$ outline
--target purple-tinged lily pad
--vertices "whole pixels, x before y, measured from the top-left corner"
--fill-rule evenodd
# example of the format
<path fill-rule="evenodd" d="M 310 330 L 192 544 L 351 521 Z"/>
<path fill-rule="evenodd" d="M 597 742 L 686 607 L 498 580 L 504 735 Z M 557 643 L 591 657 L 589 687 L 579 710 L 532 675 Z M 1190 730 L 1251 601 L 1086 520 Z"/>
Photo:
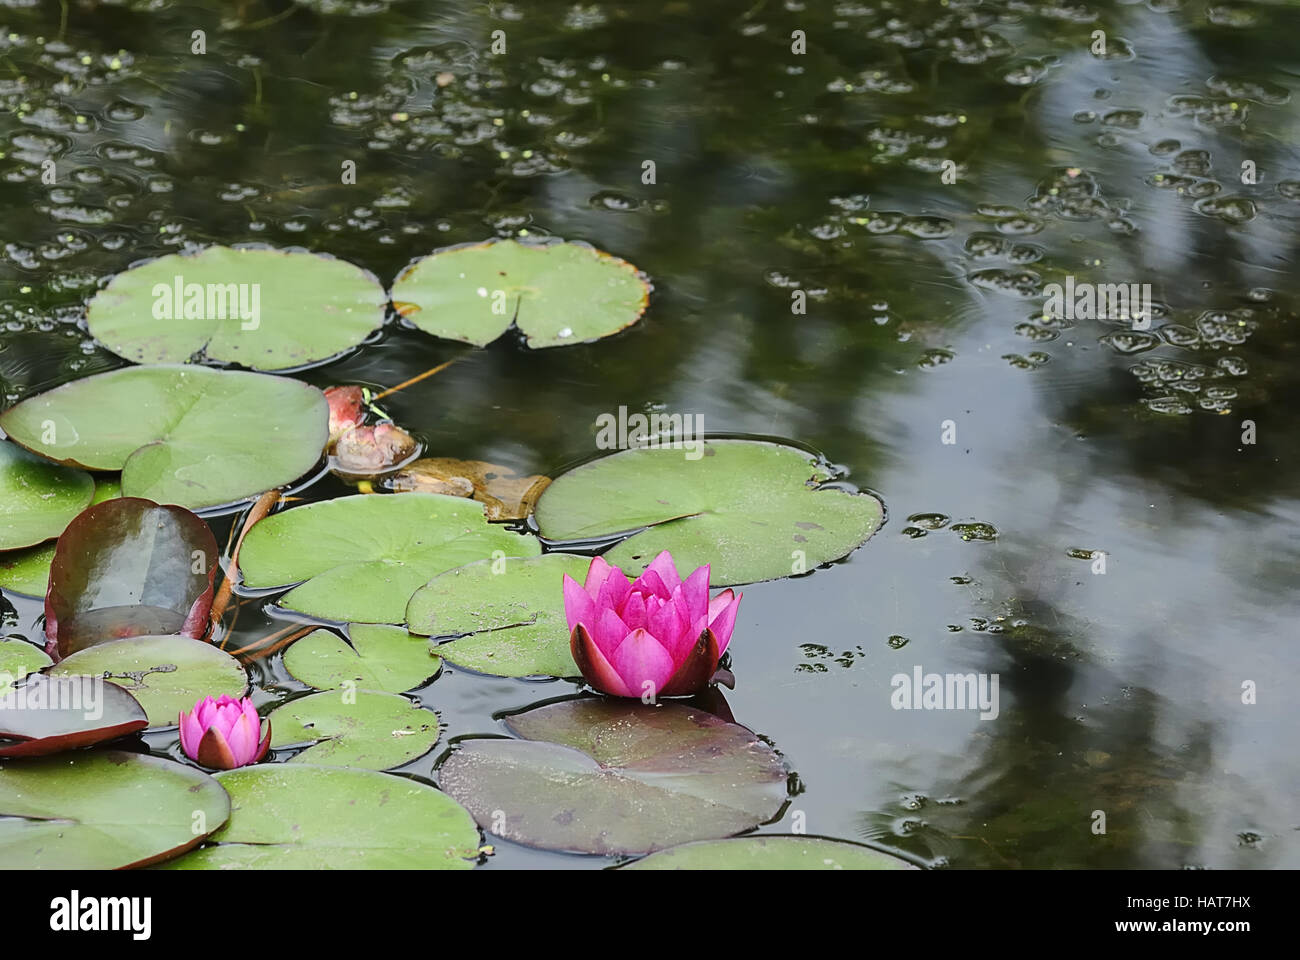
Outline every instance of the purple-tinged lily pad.
<path fill-rule="evenodd" d="M 480 825 L 504 838 L 537 848 L 597 854 L 640 854 L 695 840 L 722 838 L 753 828 L 778 813 L 787 796 L 787 773 L 780 757 L 749 730 L 694 708 L 676 704 L 649 705 L 583 698 L 547 705 L 507 718 L 506 727 L 523 739 L 482 738 L 463 741 L 438 770 L 440 787 L 470 810 Z"/>
<path fill-rule="evenodd" d="M 94 505 L 71 522 L 59 540 L 52 564 L 46 602 L 45 634 L 61 658 L 98 643 L 134 636 L 176 634 L 191 637 L 201 636 L 207 625 L 218 558 L 217 543 L 205 521 L 180 506 L 163 506 L 138 498 L 121 498 Z"/>
<path fill-rule="evenodd" d="M 149 724 L 144 709 L 132 696 L 120 687 L 99 677 L 51 677 L 40 674 L 33 674 L 0 697 L 0 757 L 32 757 L 73 749 L 118 738 L 145 729 Z"/>

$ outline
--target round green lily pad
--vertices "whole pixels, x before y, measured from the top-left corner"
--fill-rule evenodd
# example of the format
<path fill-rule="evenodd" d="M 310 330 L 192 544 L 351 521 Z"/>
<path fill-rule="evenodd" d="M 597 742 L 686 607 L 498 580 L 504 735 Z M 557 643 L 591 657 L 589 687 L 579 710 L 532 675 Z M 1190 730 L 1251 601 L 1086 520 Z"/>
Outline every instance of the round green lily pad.
<path fill-rule="evenodd" d="M 406 629 L 387 625 L 354 623 L 348 629 L 351 645 L 329 630 L 316 630 L 295 642 L 284 654 L 284 667 L 297 679 L 317 689 L 328 690 L 352 683 L 354 689 L 379 692 L 398 693 L 416 688 L 436 674 L 441 666 L 441 658 L 432 652 L 424 638 L 412 636 Z"/>
<path fill-rule="evenodd" d="M 82 470 L 58 465 L 34 454 L 11 442 L 0 442 L 0 550 L 11 550 L 35 545 L 58 536 L 71 520 L 91 503 L 95 485 L 90 475 Z"/>
<path fill-rule="evenodd" d="M 0 761 L 0 869 L 103 870 L 147 865 L 187 851 L 227 821 L 231 808 L 228 794 L 213 778 L 189 766 L 149 755 L 96 750 L 32 759 Z"/>
<path fill-rule="evenodd" d="M 185 365 L 125 368 L 81 379 L 21 402 L 0 415 L 0 426 L 15 442 L 55 461 L 95 470 L 121 470 L 121 495 L 197 509 L 230 503 L 294 481 L 317 465 L 328 436 L 328 404 L 319 389 L 287 378 Z"/>
<path fill-rule="evenodd" d="M 409 265 L 394 282 L 390 295 L 399 312 L 419 329 L 436 336 L 482 346 L 496 340 L 514 323 L 532 348 L 566 346 L 608 336 L 636 323 L 648 305 L 649 285 L 632 264 L 588 246 L 575 243 L 524 244 L 514 240 L 502 240 L 443 250 Z"/>
<path fill-rule="evenodd" d="M 98 644 L 67 657 L 49 671 L 52 676 L 102 676 L 123 688 L 138 700 L 145 710 L 151 727 L 176 726 L 180 711 L 190 711 L 203 697 L 242 697 L 248 689 L 248 678 L 239 661 L 207 642 L 174 635 L 170 636 L 140 636 Z"/>
<path fill-rule="evenodd" d="M 687 843 L 656 852 L 627 865 L 622 869 L 675 870 L 891 870 L 917 868 L 901 859 L 859 844 L 810 836 L 764 835 Z"/>
<path fill-rule="evenodd" d="M 383 322 L 388 297 L 376 277 L 351 263 L 311 253 L 264 249 L 236 249 L 214 245 L 194 255 L 171 254 L 122 271 L 90 301 L 86 318 L 91 334 L 120 357 L 142 364 L 185 363 L 197 357 L 262 370 L 283 370 L 321 361 L 354 347 Z"/>
<path fill-rule="evenodd" d="M 55 544 L 51 543 L 0 554 L 0 588 L 13 593 L 39 597 L 44 596 L 48 585 L 49 569 L 55 553 Z"/>
<path fill-rule="evenodd" d="M 39 646 L 17 639 L 2 639 L 0 643 L 0 697 L 8 692 L 14 682 L 49 665 L 53 661 Z"/>
<path fill-rule="evenodd" d="M 50 568 L 55 554 L 56 543 L 48 543 L 13 551 L 0 552 L 0 589 L 29 596 L 44 597 L 47 592 Z M 115 477 L 97 476 L 95 480 L 95 491 L 90 505 L 95 505 L 109 499 L 121 496 L 120 481 Z"/>
<path fill-rule="evenodd" d="M 273 733 L 271 747 L 278 748 L 304 743 L 314 744 L 293 757 L 289 762 L 383 770 L 402 765 L 428 752 L 438 740 L 440 730 L 438 717 L 430 711 L 396 694 L 363 692 L 345 689 L 321 692 L 297 699 L 276 708 L 269 717 Z"/>
<path fill-rule="evenodd" d="M 448 661 L 485 674 L 516 677 L 539 675 L 571 677 L 580 673 L 570 654 L 569 633 L 563 605 L 563 578 L 566 574 L 583 583 L 591 558 L 555 553 L 527 559 L 482 561 L 442 573 L 415 592 L 407 606 L 407 619 L 412 632 L 437 637 L 457 636 L 461 637 L 432 648 Z"/>
<path fill-rule="evenodd" d="M 535 514 L 541 535 L 552 540 L 577 540 L 631 534 L 603 556 L 632 576 L 643 571 L 660 551 L 670 550 L 682 575 L 704 564 L 711 564 L 712 585 L 729 586 L 791 576 L 845 556 L 868 539 L 883 522 L 883 504 L 872 495 L 817 487 L 831 476 L 813 455 L 795 448 L 761 441 L 718 439 L 705 441 L 701 455 L 692 461 L 684 450 L 665 447 L 628 449 L 580 466 L 554 480 L 539 499 Z"/>
<path fill-rule="evenodd" d="M 214 844 L 167 863 L 163 869 L 470 869 L 478 855 L 479 833 L 469 813 L 446 794 L 414 780 L 366 770 L 298 764 L 264 764 L 217 774 L 216 780 L 229 792 L 233 808 L 229 824 L 212 837 Z"/>
<path fill-rule="evenodd" d="M 263 519 L 247 533 L 239 556 L 244 585 L 254 589 L 301 583 L 278 601 L 282 607 L 315 617 L 346 622 L 403 623 L 410 594 L 438 574 L 464 564 L 495 556 L 532 556 L 541 552 L 537 538 L 488 524 L 479 502 L 436 494 L 406 493 L 389 495 L 357 495 L 301 506 Z"/>
<path fill-rule="evenodd" d="M 648 705 L 600 699 L 579 699 L 547 705 L 508 718 L 507 727 L 523 739 L 482 738 L 461 741 L 437 771 L 441 788 L 466 806 L 482 827 L 509 840 L 545 849 L 610 855 L 644 853 L 688 841 L 729 836 L 752 828 L 774 816 L 787 798 L 787 775 L 781 759 L 748 729 L 697 709 L 677 704 Z"/>

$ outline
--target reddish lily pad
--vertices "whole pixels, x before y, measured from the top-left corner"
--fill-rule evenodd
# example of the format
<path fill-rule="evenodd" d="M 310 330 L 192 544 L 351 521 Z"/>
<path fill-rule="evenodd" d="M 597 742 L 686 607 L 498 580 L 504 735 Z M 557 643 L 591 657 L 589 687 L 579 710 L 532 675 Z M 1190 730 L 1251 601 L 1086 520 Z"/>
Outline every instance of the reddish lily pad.
<path fill-rule="evenodd" d="M 159 757 L 111 750 L 97 750 L 33 759 L 0 761 L 0 869 L 116 869 L 153 864 L 188 850 L 225 824 L 230 814 L 230 798 L 220 784 L 200 770 Z"/>
<path fill-rule="evenodd" d="M 754 827 L 776 815 L 787 797 L 787 774 L 780 758 L 748 729 L 687 706 L 675 704 L 650 705 L 583 698 L 547 705 L 507 718 L 507 727 L 523 739 L 482 738 L 463 741 L 438 770 L 441 788 L 468 808 L 480 825 L 506 839 L 544 849 L 611 855 L 643 853 L 695 840 L 726 837 Z"/>
<path fill-rule="evenodd" d="M 145 729 L 148 725 L 146 714 L 138 702 L 122 688 L 99 677 L 50 677 L 34 673 L 0 698 L 0 757 L 32 757 L 68 750 L 118 738 Z"/>
<path fill-rule="evenodd" d="M 61 535 L 52 564 L 46 603 L 46 635 L 62 658 L 98 643 L 132 636 L 175 634 L 197 638 L 206 631 L 218 558 L 217 543 L 206 523 L 184 507 L 160 505 L 138 498 L 120 498 L 99 503 L 80 514 Z"/>

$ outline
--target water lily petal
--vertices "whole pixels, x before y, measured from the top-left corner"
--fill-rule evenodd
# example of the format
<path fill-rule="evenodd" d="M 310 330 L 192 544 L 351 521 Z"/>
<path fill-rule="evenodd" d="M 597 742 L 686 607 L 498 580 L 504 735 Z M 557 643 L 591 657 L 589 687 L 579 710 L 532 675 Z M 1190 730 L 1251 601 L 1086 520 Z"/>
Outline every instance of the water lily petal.
<path fill-rule="evenodd" d="M 178 722 L 182 748 L 186 755 L 197 760 L 197 751 L 203 735 L 203 729 L 195 715 L 197 708 L 196 704 L 196 710 L 189 713 L 180 712 Z"/>
<path fill-rule="evenodd" d="M 689 623 L 683 615 L 679 605 L 669 602 L 659 604 L 647 617 L 647 625 L 649 630 L 669 653 L 676 666 L 680 664 L 698 635 L 692 636 L 688 633 Z"/>
<path fill-rule="evenodd" d="M 707 564 L 698 568 L 687 578 L 682 583 L 679 594 L 675 592 L 675 597 L 679 596 L 686 606 L 686 610 L 682 612 L 686 619 L 693 621 L 707 613 L 709 605 L 708 591 L 709 587 L 710 565 Z"/>
<path fill-rule="evenodd" d="M 658 695 L 676 670 L 670 653 L 646 630 L 638 629 L 629 634 L 610 659 L 612 665 L 625 685 L 631 692 L 624 696 L 640 696 L 646 692 Z"/>
<path fill-rule="evenodd" d="M 706 629 L 684 658 L 679 666 L 660 692 L 661 696 L 677 696 L 693 694 L 705 689 L 715 674 L 720 656 L 719 644 L 711 631 Z"/>
<path fill-rule="evenodd" d="M 733 595 L 732 589 L 726 589 L 710 602 L 709 611 L 709 628 L 718 639 L 719 653 L 724 652 L 729 642 L 734 626 L 739 604 L 743 594 Z"/>
<path fill-rule="evenodd" d="M 565 611 L 570 633 L 579 622 L 594 624 L 598 621 L 596 602 L 581 585 L 566 574 L 563 578 L 563 598 Z"/>
<path fill-rule="evenodd" d="M 203 734 L 195 758 L 198 762 L 206 767 L 225 770 L 233 769 L 239 765 L 236 761 L 229 745 L 223 735 L 214 728 L 210 728 Z"/>
<path fill-rule="evenodd" d="M 641 593 L 634 591 L 629 595 L 622 609 L 621 618 L 629 632 L 646 626 L 647 615 L 645 598 Z"/>
<path fill-rule="evenodd" d="M 587 591 L 594 599 L 598 597 L 601 586 L 616 568 L 611 567 L 603 558 L 598 556 L 593 559 L 589 567 L 584 586 Z"/>
<path fill-rule="evenodd" d="M 242 766 L 250 762 L 256 753 L 260 731 L 260 724 L 249 723 L 248 717 L 241 712 L 239 719 L 233 726 L 228 742 L 231 754 L 237 766 Z"/>
<path fill-rule="evenodd" d="M 670 552 L 665 549 L 657 555 L 647 568 L 646 573 L 655 573 L 665 589 L 665 593 L 660 594 L 666 597 L 670 597 L 674 589 L 681 584 L 682 580 L 676 568 L 675 563 Z"/>
<path fill-rule="evenodd" d="M 600 618 L 592 637 L 598 649 L 607 657 L 622 643 L 630 631 L 617 613 L 612 610 L 606 609 L 601 611 Z"/>
<path fill-rule="evenodd" d="M 584 625 L 578 624 L 571 633 L 570 647 L 572 656 L 585 680 L 594 688 L 602 692 L 617 696 L 631 696 L 631 693 L 587 631 Z"/>

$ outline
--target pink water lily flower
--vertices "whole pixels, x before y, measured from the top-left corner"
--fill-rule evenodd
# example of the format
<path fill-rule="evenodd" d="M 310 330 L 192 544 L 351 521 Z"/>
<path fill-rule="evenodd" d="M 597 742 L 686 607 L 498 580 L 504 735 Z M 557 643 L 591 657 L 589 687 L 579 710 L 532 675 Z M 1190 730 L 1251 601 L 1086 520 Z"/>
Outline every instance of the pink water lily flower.
<path fill-rule="evenodd" d="M 624 697 L 689 695 L 704 689 L 712 678 L 731 637 L 741 596 L 728 589 L 709 600 L 709 565 L 699 567 L 684 582 L 678 574 L 670 552 L 661 552 L 640 577 L 630 583 L 622 571 L 598 557 L 591 562 L 584 587 L 566 575 L 563 582 L 565 610 L 571 633 L 571 653 L 584 678 L 599 691 Z"/>
<path fill-rule="evenodd" d="M 188 756 L 206 767 L 227 770 L 257 762 L 267 753 L 271 737 L 270 722 L 261 720 L 250 698 L 233 698 L 223 694 L 218 700 L 207 697 L 197 703 L 191 712 L 181 712 L 179 718 L 181 747 Z M 259 737 L 264 722 L 265 734 Z"/>

